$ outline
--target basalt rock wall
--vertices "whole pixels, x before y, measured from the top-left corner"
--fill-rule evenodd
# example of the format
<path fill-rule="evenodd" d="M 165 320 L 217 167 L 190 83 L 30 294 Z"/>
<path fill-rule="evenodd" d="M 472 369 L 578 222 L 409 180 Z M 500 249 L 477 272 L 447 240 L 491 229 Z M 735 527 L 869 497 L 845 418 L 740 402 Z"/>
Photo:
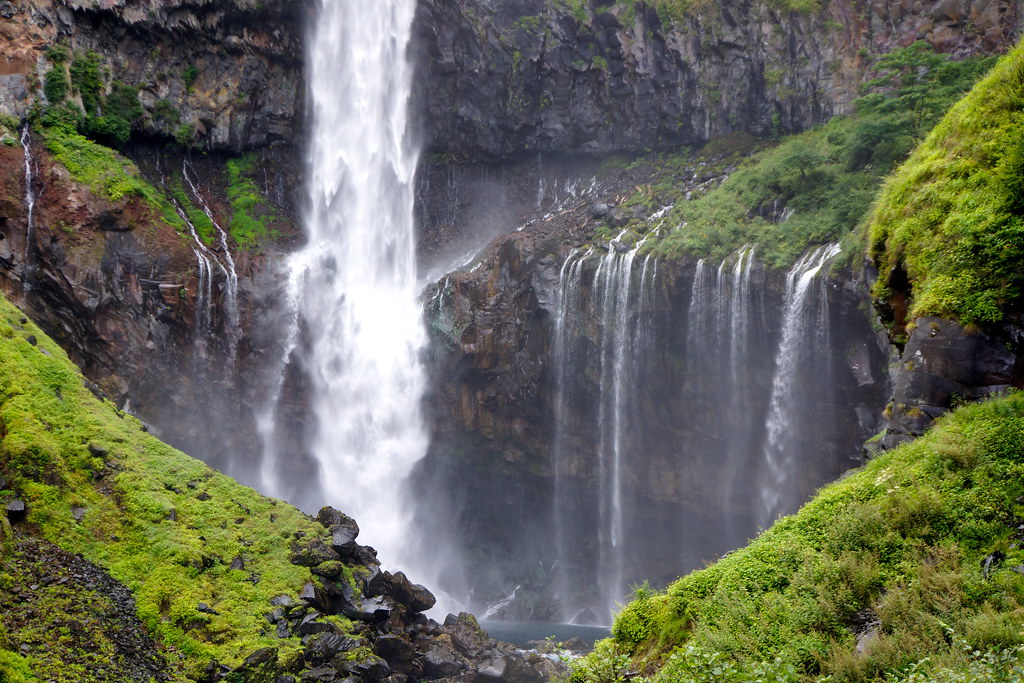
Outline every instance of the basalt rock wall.
<path fill-rule="evenodd" d="M 603 153 L 700 145 L 712 137 L 740 130 L 759 135 L 800 131 L 848 110 L 876 55 L 924 39 L 941 51 L 961 56 L 999 52 L 1013 43 L 1018 32 L 1019 4 L 1016 0 L 941 0 L 936 2 L 831 0 L 806 11 L 786 10 L 786 3 L 740 0 L 715 3 L 693 3 L 682 16 L 656 11 L 653 4 L 589 0 L 572 9 L 569 4 L 542 0 L 421 0 L 416 26 L 421 69 L 416 102 L 427 150 L 460 159 L 489 160 L 535 152 Z"/>

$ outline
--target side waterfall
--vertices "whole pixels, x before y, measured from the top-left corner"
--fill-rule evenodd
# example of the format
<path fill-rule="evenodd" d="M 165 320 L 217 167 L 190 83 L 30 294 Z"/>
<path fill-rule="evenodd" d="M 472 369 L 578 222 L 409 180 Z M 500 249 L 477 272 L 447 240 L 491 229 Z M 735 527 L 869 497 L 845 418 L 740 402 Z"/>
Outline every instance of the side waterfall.
<path fill-rule="evenodd" d="M 613 610 L 628 597 L 629 586 L 650 577 L 652 583 L 672 579 L 651 574 L 652 565 L 685 572 L 744 543 L 780 512 L 791 512 L 818 485 L 837 475 L 849 453 L 826 453 L 829 443 L 842 443 L 850 432 L 849 416 L 824 420 L 806 405 L 825 405 L 832 401 L 827 379 L 831 367 L 827 289 L 818 272 L 838 253 L 838 245 L 819 247 L 805 254 L 787 274 L 785 296 L 772 295 L 755 247 L 749 244 L 715 265 L 701 259 L 693 268 L 688 297 L 675 305 L 657 276 L 657 261 L 615 241 L 603 252 L 573 251 L 561 267 L 555 307 L 552 354 L 555 423 L 553 527 L 558 545 L 560 574 L 555 587 L 564 620 L 580 623 L 607 623 Z M 653 521 L 674 514 L 679 523 L 655 528 Z M 793 472 L 798 461 L 807 472 Z"/>
<path fill-rule="evenodd" d="M 803 409 L 806 396 L 798 376 L 801 364 L 811 361 L 803 349 L 827 347 L 828 323 L 827 298 L 822 290 L 817 298 L 812 295 L 813 285 L 821 269 L 841 251 L 838 243 L 819 247 L 806 253 L 787 273 L 784 304 L 782 336 L 777 353 L 766 426 L 767 432 L 764 453 L 766 474 L 761 487 L 764 510 L 763 525 L 768 526 L 780 513 L 792 512 L 793 498 L 787 494 L 787 482 L 798 461 L 795 454 L 796 424 Z M 822 289 L 826 285 L 823 278 L 818 280 Z M 828 382 L 826 377 L 818 377 L 819 381 Z"/>
<path fill-rule="evenodd" d="M 267 392 L 270 397 L 258 422 L 263 442 L 263 489 L 310 508 L 329 503 L 356 517 L 363 529 L 360 539 L 378 548 L 388 564 L 418 568 L 409 555 L 402 484 L 414 465 L 425 453 L 428 439 L 419 407 L 426 383 L 420 355 L 426 341 L 418 298 L 413 211 L 414 183 L 418 154 L 410 139 L 407 110 L 413 71 L 407 54 L 415 0 L 321 0 L 308 48 L 309 100 L 313 126 L 307 159 L 308 195 L 305 223 L 308 243 L 286 262 L 289 326 L 280 352 L 279 369 Z M 308 454 L 319 466 L 319 492 L 297 499 L 282 481 L 290 455 L 279 405 L 289 366 L 299 367 L 308 380 L 309 410 L 315 419 L 307 444 Z"/>
<path fill-rule="evenodd" d="M 31 136 L 29 126 L 27 122 L 21 131 L 20 141 L 23 148 L 25 187 L 25 203 L 27 216 L 26 221 L 26 241 L 24 259 L 23 288 L 27 290 L 31 287 L 32 271 L 30 261 L 33 252 L 34 234 L 35 230 L 34 221 L 34 212 L 36 200 L 35 190 L 33 186 L 34 178 L 33 166 L 34 162 L 31 150 Z"/>
<path fill-rule="evenodd" d="M 228 341 L 227 367 L 226 371 L 229 376 L 237 360 L 237 349 L 241 334 L 238 303 L 238 277 L 235 262 L 228 242 L 227 233 L 216 220 L 204 197 L 197 187 L 190 172 L 191 165 L 186 159 L 182 167 L 182 175 L 193 197 L 213 225 L 217 233 L 219 245 L 224 259 L 224 264 L 220 266 L 225 276 L 223 303 L 226 316 L 225 335 Z M 190 226 L 193 234 L 195 234 L 194 226 Z"/>

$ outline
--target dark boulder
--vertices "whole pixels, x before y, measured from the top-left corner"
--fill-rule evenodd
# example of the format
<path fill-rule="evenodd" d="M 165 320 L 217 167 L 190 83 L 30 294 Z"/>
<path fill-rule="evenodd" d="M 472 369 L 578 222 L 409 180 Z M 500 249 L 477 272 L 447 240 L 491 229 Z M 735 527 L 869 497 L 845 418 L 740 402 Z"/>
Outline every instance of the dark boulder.
<path fill-rule="evenodd" d="M 350 637 L 331 632 L 323 632 L 310 637 L 306 644 L 304 652 L 304 658 L 307 663 L 314 666 L 322 665 L 334 659 L 339 653 L 349 651 L 358 646 L 358 641 Z"/>
<path fill-rule="evenodd" d="M 307 582 L 298 597 L 308 605 L 325 613 L 331 613 L 331 601 L 327 594 L 323 589 L 312 582 Z"/>
<path fill-rule="evenodd" d="M 228 676 L 251 683 L 275 683 L 281 672 L 278 663 L 278 650 L 274 648 L 263 648 L 248 656 L 241 665 L 234 669 Z"/>
<path fill-rule="evenodd" d="M 457 616 L 449 614 L 445 620 L 443 627 L 443 631 L 450 636 L 454 647 L 462 654 L 472 659 L 477 657 L 486 650 L 493 647 L 494 643 L 480 625 L 475 617 L 471 613 L 462 612 Z"/>
<path fill-rule="evenodd" d="M 419 584 L 412 584 L 412 588 L 413 598 L 409 606 L 413 612 L 423 612 L 432 608 L 436 603 L 436 597 L 426 587 Z"/>
<path fill-rule="evenodd" d="M 24 501 L 18 498 L 16 498 L 7 503 L 6 508 L 7 517 L 12 522 L 18 522 L 23 520 L 26 516 L 26 505 Z"/>
<path fill-rule="evenodd" d="M 309 567 L 314 567 L 323 563 L 338 560 L 339 556 L 333 549 L 329 547 L 320 539 L 315 538 L 305 542 L 297 542 L 292 545 L 290 561 L 294 564 Z"/>

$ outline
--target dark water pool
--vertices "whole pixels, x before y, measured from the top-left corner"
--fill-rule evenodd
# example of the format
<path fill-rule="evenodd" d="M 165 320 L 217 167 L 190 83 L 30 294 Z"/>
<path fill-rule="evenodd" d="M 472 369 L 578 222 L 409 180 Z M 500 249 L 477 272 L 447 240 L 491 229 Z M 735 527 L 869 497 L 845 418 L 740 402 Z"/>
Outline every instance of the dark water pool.
<path fill-rule="evenodd" d="M 550 624 L 530 622 L 510 622 L 484 621 L 480 624 L 492 638 L 512 644 L 520 648 L 527 649 L 531 647 L 529 641 L 544 640 L 549 637 L 553 636 L 556 642 L 564 642 L 574 637 L 580 638 L 584 643 L 589 651 L 597 640 L 609 637 L 610 629 L 606 627 L 594 626 L 584 626 L 568 624 Z"/>

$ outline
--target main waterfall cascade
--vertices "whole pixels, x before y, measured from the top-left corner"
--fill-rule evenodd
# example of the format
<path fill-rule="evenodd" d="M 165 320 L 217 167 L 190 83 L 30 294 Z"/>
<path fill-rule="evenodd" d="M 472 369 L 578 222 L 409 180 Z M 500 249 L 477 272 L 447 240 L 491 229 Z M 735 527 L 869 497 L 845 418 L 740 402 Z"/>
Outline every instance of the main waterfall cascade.
<path fill-rule="evenodd" d="M 561 268 L 553 331 L 552 362 L 556 381 L 553 522 L 558 545 L 556 595 L 564 621 L 607 623 L 613 610 L 628 596 L 629 586 L 643 581 L 664 582 L 738 546 L 778 514 L 792 512 L 812 491 L 849 467 L 864 425 L 858 425 L 853 410 L 835 410 L 837 390 L 827 378 L 842 361 L 828 344 L 829 317 L 827 280 L 820 271 L 838 252 L 838 246 L 816 247 L 790 269 L 782 302 L 768 290 L 768 276 L 756 259 L 756 247 L 746 246 L 714 267 L 703 259 L 695 265 L 686 302 L 672 304 L 667 282 L 655 276 L 656 260 L 613 242 L 607 251 L 573 252 Z"/>
<path fill-rule="evenodd" d="M 425 453 L 427 440 L 420 407 L 425 381 L 420 355 L 426 340 L 418 298 L 413 207 L 417 152 L 410 139 L 407 109 L 413 71 L 407 55 L 415 0 L 322 1 L 308 46 L 309 98 L 313 126 L 307 161 L 306 246 L 292 255 L 286 265 L 287 328 L 257 427 L 263 442 L 262 489 L 312 509 L 328 503 L 355 517 L 363 530 L 360 540 L 378 548 L 384 562 L 405 569 L 416 580 L 427 580 L 411 552 L 401 488 L 410 469 Z M 313 420 L 305 437 L 307 454 L 318 466 L 317 482 L 290 480 L 289 459 L 296 456 L 288 417 L 281 404 L 284 385 L 297 373 L 305 381 Z"/>

